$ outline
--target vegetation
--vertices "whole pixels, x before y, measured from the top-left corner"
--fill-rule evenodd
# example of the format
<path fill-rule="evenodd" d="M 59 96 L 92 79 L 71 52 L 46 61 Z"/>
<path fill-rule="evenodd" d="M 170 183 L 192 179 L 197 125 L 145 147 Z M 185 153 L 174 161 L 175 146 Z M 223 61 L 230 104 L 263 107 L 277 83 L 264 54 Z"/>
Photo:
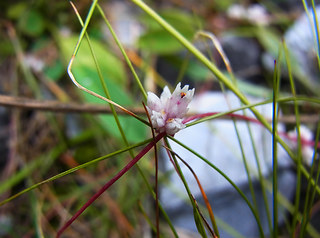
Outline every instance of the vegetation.
<path fill-rule="evenodd" d="M 67 237 L 139 237 L 151 233 L 157 237 L 178 237 L 181 233 L 168 216 L 159 201 L 159 187 L 168 185 L 164 182 L 167 175 L 158 170 L 157 148 L 166 148 L 173 166 L 172 173 L 178 173 L 186 189 L 185 196 L 193 210 L 194 219 L 199 235 L 203 237 L 219 237 L 219 227 L 228 227 L 227 221 L 220 221 L 214 214 L 214 204 L 207 200 L 206 191 L 190 166 L 170 146 L 170 142 L 174 141 L 206 163 L 214 171 L 218 171 L 247 204 L 256 221 L 260 236 L 319 237 L 320 232 L 315 218 L 318 211 L 320 189 L 318 181 L 320 171 L 318 156 L 320 126 L 319 121 L 319 92 L 318 71 L 313 75 L 299 66 L 299 60 L 291 51 L 283 37 L 296 18 L 270 1 L 259 1 L 266 9 L 267 14 L 263 20 L 262 15 L 250 17 L 248 8 L 246 14 L 236 17 L 228 12 L 235 3 L 245 5 L 244 1 L 208 1 L 184 3 L 177 1 L 144 1 L 139 0 L 123 1 L 128 11 L 121 13 L 114 2 L 80 0 L 75 2 L 34 0 L 36 1 L 2 2 L 0 58 L 0 72 L 0 140 L 4 146 L 0 162 L 0 237 L 53 237 L 61 235 Z M 147 91 L 161 92 L 166 84 L 172 91 L 180 81 L 195 88 L 195 96 L 202 91 L 213 91 L 231 92 L 238 98 L 242 106 L 236 109 L 187 116 L 183 123 L 188 127 L 222 118 L 232 122 L 237 130 L 237 120 L 244 120 L 251 124 L 259 124 L 273 135 L 273 159 L 272 178 L 266 178 L 259 173 L 257 177 L 263 191 L 272 195 L 273 203 L 271 210 L 264 200 L 269 224 L 267 231 L 262 226 L 253 190 L 248 198 L 238 185 L 212 162 L 164 131 L 151 130 L 151 120 L 147 108 Z M 250 80 L 244 80 L 248 75 L 233 70 L 234 61 L 220 42 L 221 38 L 229 35 L 254 40 L 262 51 L 270 55 L 275 60 L 271 70 L 261 64 L 258 69 L 258 76 Z M 278 189 L 277 145 L 281 145 L 291 158 L 296 177 L 296 192 L 291 201 L 286 200 Z M 314 1 L 300 3 L 308 12 L 316 49 L 314 58 L 315 68 L 319 70 L 319 30 Z M 188 167 L 196 179 L 204 201 L 203 206 L 196 201 L 181 170 L 182 165 Z M 273 117 L 271 121 L 260 113 L 257 108 L 265 104 L 273 104 Z M 302 128 L 304 123 L 313 130 L 313 137 L 305 140 Z M 286 208 L 285 224 L 279 224 L 279 206 Z M 308 145 L 313 157 L 307 163 L 304 150 Z M 260 102 L 254 104 L 248 99 L 248 95 L 259 96 Z M 255 117 L 237 114 L 245 109 L 250 109 Z M 230 227 L 229 232 L 236 237 L 242 237 L 240 233 Z M 278 128 L 279 123 L 286 124 L 286 130 L 282 133 Z M 252 185 L 250 172 L 248 168 L 248 184 Z M 297 127 L 296 134 L 287 133 Z M 120 34 L 125 31 L 129 41 Z"/>

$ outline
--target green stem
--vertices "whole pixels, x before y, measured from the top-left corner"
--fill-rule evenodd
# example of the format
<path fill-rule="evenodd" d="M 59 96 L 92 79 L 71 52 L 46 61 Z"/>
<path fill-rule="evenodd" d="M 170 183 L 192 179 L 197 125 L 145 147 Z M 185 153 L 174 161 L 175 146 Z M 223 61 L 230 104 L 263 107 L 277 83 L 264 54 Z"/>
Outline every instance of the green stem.
<path fill-rule="evenodd" d="M 136 72 L 134 69 L 132 64 L 123 47 L 120 41 L 114 31 L 110 23 L 103 12 L 103 11 L 99 5 L 98 4 L 98 9 L 106 24 L 109 30 L 115 41 L 126 61 L 141 91 L 142 92 L 145 99 L 146 101 L 147 97 L 147 94 Z"/>
<path fill-rule="evenodd" d="M 273 177 L 272 182 L 273 180 L 273 193 L 272 191 L 273 197 L 273 238 L 277 238 L 278 234 L 278 180 L 277 176 L 278 168 L 277 149 L 277 145 L 278 139 L 276 135 L 277 135 L 277 128 L 278 108 L 278 104 L 277 100 L 278 96 L 278 88 L 279 84 L 278 65 L 275 60 L 274 78 L 273 83 L 273 109 L 272 130 L 272 138 L 273 146 L 272 151 Z"/>
<path fill-rule="evenodd" d="M 149 139 L 144 141 L 125 148 L 111 153 L 107 155 L 98 158 L 78 166 L 65 171 L 61 173 L 42 181 L 27 188 L 8 198 L 0 202 L 0 207 L 5 204 L 18 197 L 25 193 L 26 193 L 44 184 L 55 180 L 74 172 L 78 170 L 86 167 L 96 163 L 102 160 L 104 160 L 113 156 L 119 154 L 150 142 L 153 139 Z"/>
<path fill-rule="evenodd" d="M 174 237 L 177 238 L 179 237 L 177 232 L 174 227 L 174 226 L 171 221 L 169 217 L 162 206 L 159 200 L 158 202 L 159 208 L 163 216 L 167 222 L 170 228 L 173 233 Z M 153 196 L 154 200 L 156 200 L 156 195 L 149 183 L 145 175 L 143 174 L 141 174 L 142 177 L 146 184 L 148 189 L 152 196 Z"/>
<path fill-rule="evenodd" d="M 209 69 L 211 70 L 218 80 L 225 84 L 245 105 L 250 105 L 250 102 L 248 100 L 222 72 L 213 64 L 196 48 L 184 37 L 175 29 L 162 18 L 152 9 L 141 0 L 130 0 L 138 6 L 149 15 L 163 27 L 169 33 L 174 37 L 187 49 L 197 58 Z M 272 133 L 272 127 L 258 110 L 250 106 L 250 109 L 254 114 L 259 121 Z M 297 160 L 296 156 L 289 147 L 280 137 L 276 132 L 275 136 L 277 140 L 286 151 L 295 163 Z M 309 178 L 309 174 L 307 170 L 301 165 L 301 171 L 307 179 Z M 320 189 L 317 185 L 317 192 L 320 193 Z M 314 184 L 314 180 L 310 182 Z"/>
<path fill-rule="evenodd" d="M 248 199 L 245 195 L 231 179 L 217 167 L 209 161 L 199 154 L 193 150 L 171 136 L 169 136 L 170 139 L 192 153 L 193 154 L 209 165 L 209 166 L 215 170 L 229 182 L 235 189 L 244 200 L 247 204 L 253 215 L 254 216 L 257 223 L 258 228 L 260 236 L 260 237 L 264 237 L 263 229 L 255 209 L 254 208 Z"/>
<path fill-rule="evenodd" d="M 243 143 L 242 143 L 238 128 L 237 127 L 235 119 L 233 119 L 234 126 L 235 130 L 238 140 L 241 152 L 242 158 L 246 173 L 248 181 L 249 187 L 249 189 L 251 194 L 253 205 L 257 212 L 258 214 L 258 209 L 256 199 L 253 185 L 249 168 L 247 161 L 246 156 L 244 152 Z"/>
<path fill-rule="evenodd" d="M 295 209 L 293 214 L 292 225 L 292 237 L 294 237 L 295 233 L 295 229 L 297 224 L 299 209 L 300 200 L 301 194 L 301 176 L 302 156 L 301 147 L 300 126 L 300 119 L 298 105 L 296 100 L 293 101 L 294 105 L 294 110 L 296 119 L 297 141 L 298 147 L 297 168 L 297 180 L 295 200 Z M 291 91 L 294 98 L 296 97 L 296 92 L 294 82 L 292 75 L 291 64 L 289 58 L 289 53 L 286 45 L 283 41 L 284 50 L 286 61 L 289 78 L 290 81 Z M 310 177 L 311 179 L 311 174 Z"/>
<path fill-rule="evenodd" d="M 89 36 L 86 31 L 86 28 L 88 24 L 84 24 L 79 14 L 76 11 L 78 19 L 84 30 L 85 28 L 84 34 L 87 40 L 93 59 L 96 66 L 96 69 L 105 94 L 107 98 L 107 99 L 111 100 L 111 97 L 108 88 L 104 79 L 99 65 L 95 54 L 90 40 Z M 120 133 L 126 146 L 130 145 L 129 144 L 126 137 L 122 127 L 116 111 L 113 104 L 109 104 L 111 110 L 115 120 Z M 93 13 L 94 8 L 90 8 L 90 12 L 89 10 L 90 15 L 88 14 L 87 18 L 86 19 L 86 23 L 89 22 Z M 93 1 L 92 5 L 96 6 L 97 2 L 98 1 Z M 129 151 L 130 154 L 133 159 L 134 157 L 133 152 Z M 81 39 L 79 45 L 81 44 L 82 38 Z"/>
<path fill-rule="evenodd" d="M 270 235 L 272 232 L 272 224 L 269 206 L 269 204 L 266 192 L 265 183 L 265 179 L 263 176 L 260 164 L 260 159 L 257 152 L 256 146 L 254 141 L 252 132 L 251 127 L 249 123 L 247 123 L 247 127 L 249 132 L 249 137 L 250 135 L 253 150 L 255 157 L 258 172 L 258 176 L 261 188 L 264 204 L 265 209 L 267 216 L 268 223 L 270 232 Z"/>
<path fill-rule="evenodd" d="M 189 199 L 192 205 L 194 213 L 195 221 L 197 228 L 202 237 L 206 237 L 206 234 L 205 234 L 203 225 L 201 221 L 197 219 L 200 215 L 200 212 L 197 205 L 195 200 L 191 192 L 187 182 L 184 176 L 177 160 L 175 154 L 171 152 L 172 150 L 172 148 L 171 148 L 167 138 L 165 138 L 165 141 L 166 145 L 170 150 L 169 152 L 173 161 L 173 164 L 176 170 L 176 171 L 180 178 L 184 186 L 189 197 Z"/>
<path fill-rule="evenodd" d="M 320 69 L 320 49 L 319 32 L 319 25 L 317 13 L 315 5 L 314 0 L 311 0 L 312 6 L 313 15 L 314 25 L 315 33 L 314 31 L 317 47 L 317 58 L 318 66 Z"/>
<path fill-rule="evenodd" d="M 319 120 L 317 128 L 315 144 L 314 151 L 314 153 L 312 161 L 312 165 L 310 173 L 310 177 L 308 181 L 308 184 L 306 193 L 305 204 L 303 214 L 302 222 L 300 231 L 299 238 L 305 237 L 306 228 L 309 223 L 310 218 L 311 214 L 311 210 L 316 193 L 316 191 L 314 188 L 311 192 L 312 187 L 310 182 L 310 178 L 311 178 L 315 169 L 315 165 L 316 165 L 315 161 L 318 155 L 317 151 L 318 149 L 317 147 L 319 139 L 320 133 L 320 120 Z M 317 185 L 318 183 L 320 172 L 320 163 L 318 163 L 318 166 L 315 180 Z"/>
<path fill-rule="evenodd" d="M 56 237 L 59 238 L 64 231 L 94 202 L 97 199 L 109 188 L 116 182 L 135 165 L 152 147 L 161 139 L 165 136 L 165 133 L 160 133 L 148 144 L 143 148 L 137 156 L 133 159 L 124 167 L 101 188 L 71 217 L 58 231 Z"/>
<path fill-rule="evenodd" d="M 98 71 L 99 77 L 101 81 L 108 99 L 111 98 L 109 94 L 104 81 L 94 53 L 89 38 L 88 34 L 86 33 L 86 29 L 93 13 L 93 11 L 97 3 L 97 0 L 92 3 L 92 4 L 85 22 L 84 24 L 80 16 L 76 11 L 77 16 L 83 28 L 79 37 L 74 53 L 75 56 L 78 51 L 80 44 L 84 35 L 86 36 L 92 54 Z M 98 4 L 98 9 L 104 19 L 110 30 L 126 60 L 136 79 L 146 99 L 146 94 L 142 86 L 140 81 L 135 72 L 126 54 L 116 36 L 112 28 L 101 9 Z M 119 129 L 123 139 L 126 145 L 128 146 L 128 141 L 127 141 L 119 121 L 113 106 L 114 105 L 110 104 L 111 109 L 113 113 Z M 159 207 L 162 212 L 175 236 L 177 238 L 177 234 L 173 226 L 161 205 L 159 203 Z M 152 190 L 149 183 L 140 167 L 136 164 L 135 166 L 140 174 L 144 179 L 144 181 L 149 189 L 150 193 Z M 133 151 L 129 150 L 131 157 L 134 158 Z M 143 119 L 137 118 L 138 119 L 148 125 Z"/>

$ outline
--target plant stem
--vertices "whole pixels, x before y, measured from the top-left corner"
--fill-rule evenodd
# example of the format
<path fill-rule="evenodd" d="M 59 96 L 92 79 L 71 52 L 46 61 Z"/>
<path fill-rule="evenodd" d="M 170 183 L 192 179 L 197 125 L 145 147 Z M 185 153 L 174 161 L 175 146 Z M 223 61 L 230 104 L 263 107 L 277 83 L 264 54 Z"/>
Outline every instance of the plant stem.
<path fill-rule="evenodd" d="M 264 235 L 261 223 L 257 213 L 248 199 L 238 186 L 221 170 L 213 164 L 198 153 L 185 145 L 173 137 L 171 136 L 169 136 L 170 139 L 192 153 L 193 154 L 209 165 L 209 166 L 215 170 L 228 181 L 233 188 L 235 188 L 235 189 L 244 200 L 248 206 L 256 220 L 260 236 L 260 237 L 264 237 Z"/>
<path fill-rule="evenodd" d="M 132 64 L 123 47 L 120 41 L 114 31 L 110 23 L 103 12 L 103 11 L 98 3 L 98 9 L 106 24 L 117 45 L 119 48 L 127 63 L 129 68 L 130 68 L 131 72 L 133 75 L 146 101 L 147 97 L 147 94 L 136 72 L 134 69 Z"/>
<path fill-rule="evenodd" d="M 275 60 L 274 78 L 273 85 L 273 111 L 272 132 L 272 140 L 273 144 L 272 153 L 272 157 L 273 173 L 272 177 L 273 193 L 272 191 L 273 199 L 273 238 L 277 238 L 278 234 L 278 187 L 277 174 L 278 168 L 277 149 L 277 145 L 278 139 L 276 135 L 277 133 L 277 126 L 278 104 L 277 100 L 278 94 L 278 87 L 279 83 L 278 72 L 278 66 Z"/>
<path fill-rule="evenodd" d="M 141 0 L 130 0 L 138 6 L 149 15 L 157 22 L 170 34 L 174 37 L 188 50 L 211 71 L 217 78 L 221 82 L 235 94 L 240 100 L 243 104 L 247 105 L 257 118 L 265 127 L 268 130 L 272 133 L 272 127 L 264 117 L 263 115 L 259 113 L 257 109 L 251 106 L 249 100 L 245 96 L 221 71 L 194 46 L 182 35 L 162 18 L 152 9 Z M 278 142 L 284 148 L 295 163 L 297 162 L 296 156 L 289 147 L 280 137 L 276 132 L 275 136 Z M 310 176 L 307 170 L 301 165 L 301 171 L 307 179 Z M 317 192 L 320 194 L 320 187 L 316 185 Z M 310 183 L 315 184 L 313 178 Z"/>
<path fill-rule="evenodd" d="M 95 194 L 80 208 L 72 218 L 68 220 L 66 224 L 61 228 L 59 230 L 56 237 L 59 238 L 65 229 L 67 229 L 73 222 L 75 220 L 92 204 L 95 200 L 111 186 L 120 178 L 142 158 L 157 142 L 165 136 L 165 133 L 160 133 L 132 160 L 121 170 L 111 179 Z"/>

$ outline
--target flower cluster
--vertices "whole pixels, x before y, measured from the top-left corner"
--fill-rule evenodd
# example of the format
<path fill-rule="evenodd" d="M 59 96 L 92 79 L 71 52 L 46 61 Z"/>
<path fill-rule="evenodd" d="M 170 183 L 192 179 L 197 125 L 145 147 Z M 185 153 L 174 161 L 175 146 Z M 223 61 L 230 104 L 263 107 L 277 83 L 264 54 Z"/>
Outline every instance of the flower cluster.
<path fill-rule="evenodd" d="M 234 4 L 229 7 L 227 11 L 227 15 L 231 18 L 237 20 L 246 20 L 254 24 L 261 25 L 267 25 L 270 21 L 270 17 L 267 12 L 267 11 L 262 5 L 258 4 L 252 4 L 247 7 L 243 7 L 245 6 L 238 4 Z"/>
<path fill-rule="evenodd" d="M 153 92 L 148 92 L 147 102 L 147 106 L 148 112 L 150 116 L 152 125 L 158 132 L 165 132 L 170 135 L 173 135 L 177 132 L 186 127 L 182 122 L 184 117 L 188 110 L 188 105 L 192 99 L 194 94 L 195 89 L 189 90 L 189 85 L 185 85 L 182 89 L 180 83 L 179 83 L 172 94 L 166 85 L 159 99 Z"/>

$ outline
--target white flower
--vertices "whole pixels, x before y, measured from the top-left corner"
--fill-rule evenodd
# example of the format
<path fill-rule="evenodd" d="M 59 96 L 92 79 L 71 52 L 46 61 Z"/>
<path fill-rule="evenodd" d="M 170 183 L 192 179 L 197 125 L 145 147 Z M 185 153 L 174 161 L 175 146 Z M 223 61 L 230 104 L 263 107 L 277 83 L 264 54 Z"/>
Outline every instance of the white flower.
<path fill-rule="evenodd" d="M 307 145 L 302 143 L 302 156 L 306 164 L 307 164 L 310 166 L 312 165 L 312 161 L 314 152 L 314 150 L 313 146 Z M 313 140 L 313 136 L 312 132 L 309 128 L 304 125 L 300 125 L 299 129 L 300 131 L 300 137 L 302 141 L 306 142 L 311 141 Z M 291 145 L 293 149 L 297 149 L 297 132 L 296 127 L 295 129 L 289 132 L 288 131 L 288 135 L 289 139 L 293 140 L 295 142 Z"/>
<path fill-rule="evenodd" d="M 189 85 L 185 85 L 181 90 L 181 82 L 176 87 L 176 88 L 172 94 L 166 85 L 159 99 L 153 92 L 148 92 L 147 102 L 147 106 L 148 112 L 150 116 L 152 125 L 158 132 L 165 132 L 170 135 L 173 135 L 177 132 L 186 127 L 182 122 L 184 117 L 188 110 L 188 105 L 192 99 L 194 94 L 195 89 L 189 90 Z"/>
<path fill-rule="evenodd" d="M 24 57 L 24 63 L 30 68 L 36 72 L 42 72 L 45 66 L 45 65 L 44 61 L 33 55 L 29 54 Z"/>
<path fill-rule="evenodd" d="M 234 4 L 232 5 L 228 8 L 227 13 L 228 17 L 239 20 L 242 19 L 246 18 L 246 10 L 242 5 L 238 4 Z"/>
<path fill-rule="evenodd" d="M 267 25 L 269 22 L 270 17 L 268 15 L 266 10 L 262 5 L 258 4 L 252 4 L 247 10 L 247 18 L 249 21 L 258 25 Z"/>
<path fill-rule="evenodd" d="M 234 4 L 229 7 L 227 11 L 227 15 L 231 18 L 238 20 L 245 20 L 249 21 L 254 24 L 261 25 L 266 25 L 269 23 L 270 19 L 266 9 L 261 5 L 259 4 L 252 4 L 249 6 L 245 8 L 245 7 L 239 4 Z"/>

